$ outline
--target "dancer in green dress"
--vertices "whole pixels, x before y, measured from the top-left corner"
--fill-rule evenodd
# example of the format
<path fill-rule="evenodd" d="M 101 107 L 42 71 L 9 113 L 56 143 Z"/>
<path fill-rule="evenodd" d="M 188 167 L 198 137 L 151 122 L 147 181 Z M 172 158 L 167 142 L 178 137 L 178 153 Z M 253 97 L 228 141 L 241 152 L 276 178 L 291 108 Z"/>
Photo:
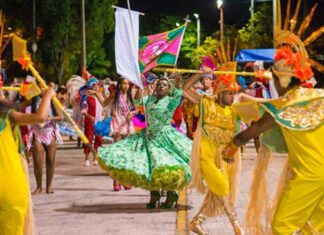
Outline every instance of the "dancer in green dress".
<path fill-rule="evenodd" d="M 100 148 L 98 152 L 100 165 L 103 169 L 107 171 L 112 178 L 116 179 L 124 185 L 132 185 L 136 187 L 140 187 L 151 191 L 151 196 L 150 203 L 147 204 L 147 208 L 154 208 L 161 197 L 159 190 L 168 190 L 166 202 L 161 205 L 161 208 L 170 208 L 177 202 L 178 196 L 175 191 L 183 189 L 188 185 L 191 179 L 190 168 L 190 156 L 192 141 L 185 136 L 170 125 L 173 114 L 176 108 L 180 103 L 182 92 L 178 85 L 180 77 L 176 77 L 176 85 L 172 89 L 167 77 L 163 77 L 159 79 L 154 95 L 145 96 L 141 101 L 145 105 L 147 128 L 116 143 Z M 139 90 L 136 98 L 141 98 L 141 93 Z"/>

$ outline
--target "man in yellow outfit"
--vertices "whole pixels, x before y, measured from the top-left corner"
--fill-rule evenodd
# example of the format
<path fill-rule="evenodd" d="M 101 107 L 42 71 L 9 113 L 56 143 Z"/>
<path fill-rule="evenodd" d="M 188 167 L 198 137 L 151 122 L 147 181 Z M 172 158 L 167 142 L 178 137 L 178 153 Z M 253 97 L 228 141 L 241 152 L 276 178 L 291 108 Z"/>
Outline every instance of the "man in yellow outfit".
<path fill-rule="evenodd" d="M 289 179 L 275 212 L 272 223 L 272 233 L 275 235 L 287 235 L 296 234 L 299 230 L 306 234 L 324 234 L 324 152 L 323 148 L 324 144 L 324 90 L 320 89 L 306 88 L 301 87 L 302 83 L 306 83 L 313 75 L 310 67 L 307 61 L 307 51 L 301 46 L 297 37 L 288 32 L 283 32 L 277 39 L 282 41 L 275 55 L 275 60 L 272 70 L 272 76 L 279 98 L 272 100 L 261 105 L 266 112 L 258 121 L 254 123 L 246 130 L 236 136 L 223 152 L 226 157 L 231 157 L 237 150 L 241 146 L 246 143 L 252 138 L 272 128 L 276 125 L 279 125 L 288 149 L 288 160 L 289 166 L 293 173 L 293 177 Z M 310 228 L 314 231 L 309 232 Z"/>
<path fill-rule="evenodd" d="M 230 142 L 237 129 L 236 116 L 231 107 L 235 95 L 240 88 L 234 76 L 224 75 L 219 76 L 214 84 L 214 92 L 217 96 L 199 95 L 198 93 L 190 94 L 190 88 L 199 80 L 200 76 L 198 75 L 188 81 L 182 86 L 188 96 L 200 103 L 200 116 L 197 129 L 194 140 L 191 160 L 192 174 L 193 179 L 192 184 L 200 192 L 204 193 L 206 189 L 202 180 L 206 182 L 208 190 L 201 208 L 198 213 L 189 224 L 190 230 L 201 235 L 206 234 L 201 227 L 201 223 L 208 217 L 219 215 L 225 212 L 233 226 L 236 235 L 241 235 L 243 232 L 237 220 L 236 214 L 233 207 L 235 201 L 240 161 L 240 156 L 238 155 L 234 164 L 226 162 L 222 159 L 221 151 L 226 144 Z M 211 74 L 212 70 L 206 67 L 202 71 L 207 74 Z M 236 67 L 236 63 L 228 62 L 228 67 Z"/>

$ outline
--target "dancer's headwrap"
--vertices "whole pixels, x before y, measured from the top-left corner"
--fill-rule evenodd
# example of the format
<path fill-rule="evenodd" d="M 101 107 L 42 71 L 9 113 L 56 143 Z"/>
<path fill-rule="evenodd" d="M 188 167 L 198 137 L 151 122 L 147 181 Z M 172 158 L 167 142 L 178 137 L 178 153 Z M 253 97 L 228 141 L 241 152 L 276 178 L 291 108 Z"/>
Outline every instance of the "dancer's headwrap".
<path fill-rule="evenodd" d="M 222 74 L 218 76 L 214 84 L 214 93 L 217 94 L 218 94 L 223 91 L 239 91 L 240 89 L 240 87 L 235 76 L 230 74 Z M 223 71 L 236 71 L 236 63 L 234 62 L 226 62 L 220 66 L 220 70 Z"/>
<path fill-rule="evenodd" d="M 293 77 L 299 79 L 304 85 L 311 78 L 313 77 L 311 66 L 320 72 L 324 72 L 324 65 L 321 64 L 309 58 L 307 52 L 306 47 L 310 45 L 314 41 L 324 33 L 324 26 L 313 32 L 302 41 L 301 37 L 305 32 L 309 25 L 318 4 L 316 3 L 301 23 L 297 31 L 296 27 L 298 15 L 301 4 L 301 0 L 298 1 L 292 18 L 290 13 L 291 9 L 291 0 L 288 1 L 285 18 L 283 24 L 281 20 L 281 11 L 280 0 L 278 0 L 278 6 L 277 21 L 275 37 L 275 47 L 277 50 L 274 60 L 275 60 L 272 70 L 273 74 L 279 78 L 282 87 L 287 87 Z"/>
<path fill-rule="evenodd" d="M 285 88 L 290 84 L 292 78 L 298 79 L 303 83 L 307 82 L 311 78 L 313 77 L 313 73 L 310 65 L 308 62 L 308 55 L 302 41 L 294 34 L 288 31 L 279 31 L 277 35 L 276 41 L 276 45 L 277 49 L 274 59 L 274 63 L 272 67 L 272 71 L 275 76 L 278 77 L 281 86 Z"/>
<path fill-rule="evenodd" d="M 219 67 L 219 71 L 228 71 L 235 72 L 237 67 L 237 65 L 234 61 L 237 48 L 237 39 L 235 42 L 234 47 L 232 53 L 231 52 L 231 44 L 229 39 L 227 40 L 226 49 L 222 41 L 216 51 L 218 61 L 221 65 Z M 233 91 L 238 91 L 240 90 L 240 86 L 237 82 L 236 76 L 229 74 L 221 74 L 219 75 L 218 75 L 215 82 L 213 86 L 215 95 L 220 93 L 220 92 L 228 90 Z"/>
<path fill-rule="evenodd" d="M 86 85 L 87 89 L 91 89 L 93 86 L 97 85 L 101 85 L 101 83 L 94 77 L 90 78 L 88 81 L 87 79 Z"/>

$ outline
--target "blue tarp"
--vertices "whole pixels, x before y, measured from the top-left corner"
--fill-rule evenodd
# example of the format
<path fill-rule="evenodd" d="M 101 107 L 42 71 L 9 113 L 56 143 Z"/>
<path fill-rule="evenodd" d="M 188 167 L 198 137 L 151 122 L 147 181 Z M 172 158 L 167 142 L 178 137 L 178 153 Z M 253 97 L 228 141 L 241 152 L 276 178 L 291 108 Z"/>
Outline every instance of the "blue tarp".
<path fill-rule="evenodd" d="M 238 54 L 235 59 L 235 61 L 240 62 L 250 62 L 254 61 L 259 60 L 266 62 L 273 62 L 273 60 L 275 53 L 275 49 L 270 48 L 268 49 L 250 49 L 240 50 Z"/>

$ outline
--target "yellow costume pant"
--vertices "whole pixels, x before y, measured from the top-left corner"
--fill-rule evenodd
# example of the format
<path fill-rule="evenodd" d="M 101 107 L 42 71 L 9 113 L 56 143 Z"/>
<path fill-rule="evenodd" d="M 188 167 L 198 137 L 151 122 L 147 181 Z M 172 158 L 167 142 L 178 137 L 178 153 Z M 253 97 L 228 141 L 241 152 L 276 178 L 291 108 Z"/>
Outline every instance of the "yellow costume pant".
<path fill-rule="evenodd" d="M 204 179 L 207 184 L 209 189 L 215 194 L 219 196 L 225 196 L 229 194 L 229 180 L 226 171 L 221 172 L 221 167 L 215 162 L 223 160 L 221 159 L 217 159 L 218 149 L 218 145 L 209 139 L 202 133 L 201 146 L 200 167 Z"/>
<path fill-rule="evenodd" d="M 275 214 L 272 225 L 273 233 L 275 235 L 290 235 L 297 230 L 304 227 L 307 221 L 310 219 L 316 229 L 323 229 L 318 231 L 323 231 L 324 225 L 324 205 L 323 207 L 324 191 L 323 180 L 310 180 L 296 179 L 289 182 Z M 320 208 L 320 203 L 323 205 Z"/>
<path fill-rule="evenodd" d="M 24 223 L 28 204 L 29 196 L 28 185 L 26 175 L 23 168 L 21 157 L 18 153 L 18 147 L 17 143 L 14 139 L 9 120 L 7 118 L 6 122 L 6 126 L 0 133 L 0 235 L 22 235 L 23 233 Z"/>
<path fill-rule="evenodd" d="M 289 153 L 289 164 L 295 176 L 289 181 L 276 211 L 273 221 L 272 229 L 274 235 L 289 235 L 296 231 L 296 230 L 305 228 L 307 221 L 310 221 L 317 232 L 324 232 L 324 156 L 323 151 L 324 141 L 323 137 L 324 133 L 324 124 L 316 129 L 307 131 L 295 131 L 283 128 L 282 129 L 287 145 Z"/>

